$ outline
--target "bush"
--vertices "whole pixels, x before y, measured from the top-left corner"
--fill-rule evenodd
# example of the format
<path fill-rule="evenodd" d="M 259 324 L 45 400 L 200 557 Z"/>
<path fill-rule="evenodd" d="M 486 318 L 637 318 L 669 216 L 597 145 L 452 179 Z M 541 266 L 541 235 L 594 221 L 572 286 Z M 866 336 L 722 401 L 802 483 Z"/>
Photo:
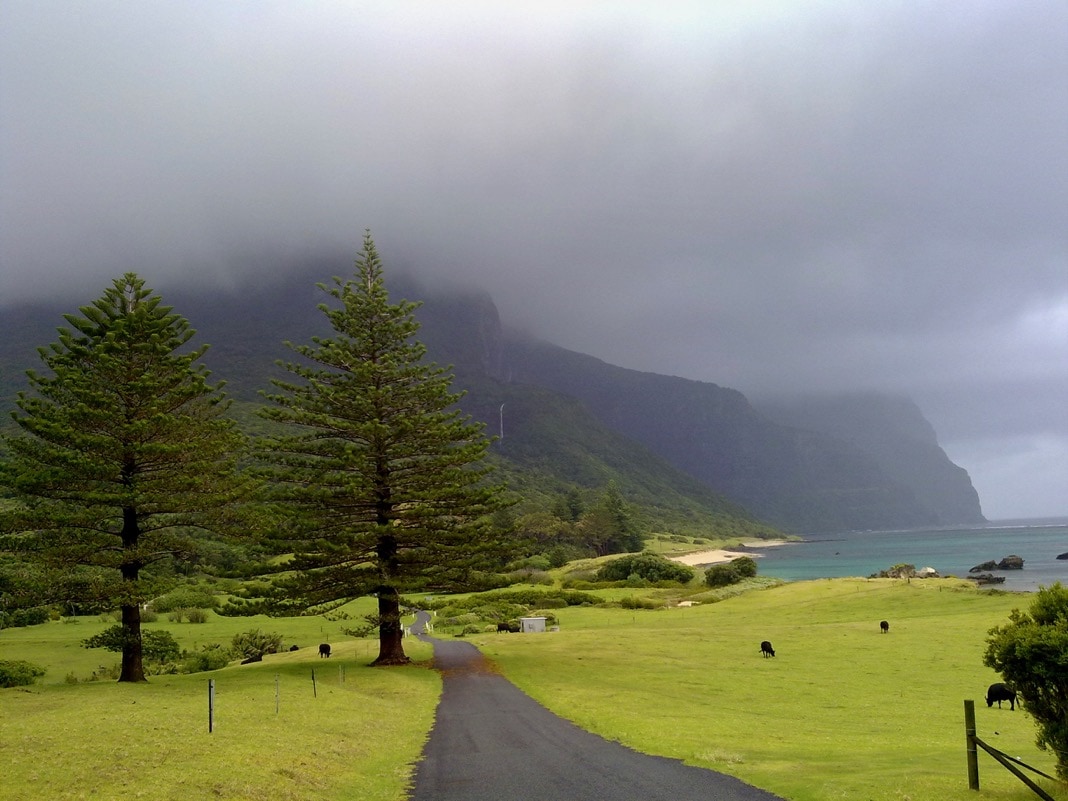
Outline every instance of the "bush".
<path fill-rule="evenodd" d="M 711 587 L 724 587 L 738 582 L 742 579 L 731 564 L 719 564 L 711 566 L 706 572 L 705 575 L 706 584 Z"/>
<path fill-rule="evenodd" d="M 214 609 L 218 603 L 216 597 L 209 589 L 190 585 L 184 585 L 177 588 L 151 602 L 151 609 L 159 613 L 168 613 L 180 609 L 187 608 Z"/>
<path fill-rule="evenodd" d="M 694 578 L 693 569 L 655 554 L 646 552 L 624 556 L 606 563 L 597 571 L 596 578 L 600 581 L 631 581 L 632 577 L 649 582 L 672 581 L 685 584 Z"/>
<path fill-rule="evenodd" d="M 170 662 L 177 660 L 181 652 L 177 642 L 169 632 L 156 630 L 150 630 L 141 632 L 142 650 L 143 661 L 159 663 Z M 113 626 L 83 641 L 83 647 L 90 648 L 104 648 L 109 651 L 118 652 L 123 651 L 127 636 L 126 631 L 122 626 Z"/>
<path fill-rule="evenodd" d="M 982 663 L 999 672 L 1006 682 L 1015 688 L 1038 727 L 1037 745 L 1042 749 L 1053 752 L 1057 760 L 1057 773 L 1063 779 L 1068 779 L 1068 661 L 1065 657 L 1068 652 L 1068 590 L 1057 581 L 1051 587 L 1041 587 L 1033 598 L 1028 613 L 1015 609 L 1011 612 L 1009 623 L 990 630 Z"/>
<path fill-rule="evenodd" d="M 281 650 L 283 635 L 275 633 L 265 633 L 258 629 L 234 635 L 231 645 L 233 653 L 243 659 L 253 659 L 257 661 L 267 654 L 277 653 Z"/>
<path fill-rule="evenodd" d="M 184 653 L 182 661 L 179 667 L 181 673 L 191 673 L 215 670 L 226 667 L 233 658 L 233 654 L 219 643 L 204 645 L 200 651 Z"/>
<path fill-rule="evenodd" d="M 208 616 L 207 610 L 193 607 L 191 608 L 178 608 L 169 613 L 168 619 L 172 622 L 180 623 L 187 620 L 190 623 L 203 623 L 207 622 Z"/>
<path fill-rule="evenodd" d="M 665 603 L 661 600 L 646 597 L 631 596 L 621 599 L 620 604 L 623 609 L 655 609 L 664 607 Z"/>
<path fill-rule="evenodd" d="M 189 608 L 185 610 L 187 620 L 189 623 L 198 624 L 206 623 L 208 619 L 208 612 L 206 609 L 198 608 Z"/>
<path fill-rule="evenodd" d="M 733 566 L 737 575 L 742 578 L 751 578 L 757 576 L 758 570 L 756 559 L 746 556 L 733 559 L 729 564 Z"/>
<path fill-rule="evenodd" d="M 508 565 L 506 569 L 511 572 L 530 570 L 543 572 L 551 569 L 551 563 L 548 556 L 539 554 L 514 562 Z"/>
<path fill-rule="evenodd" d="M 0 687 L 5 688 L 31 685 L 47 672 L 44 668 L 29 662 L 20 660 L 1 660 L 0 665 Z"/>
<path fill-rule="evenodd" d="M 513 571 L 508 574 L 508 580 L 512 583 L 519 583 L 551 586 L 554 582 L 553 578 L 546 572 L 537 570 L 524 568 L 519 570 Z"/>
<path fill-rule="evenodd" d="M 8 612 L 0 612 L 0 628 L 23 627 L 41 624 L 50 621 L 50 610 L 46 607 L 36 607 L 25 609 L 15 609 Z"/>
<path fill-rule="evenodd" d="M 568 604 L 565 598 L 557 597 L 551 597 L 540 600 L 541 609 L 551 609 L 566 608 Z"/>

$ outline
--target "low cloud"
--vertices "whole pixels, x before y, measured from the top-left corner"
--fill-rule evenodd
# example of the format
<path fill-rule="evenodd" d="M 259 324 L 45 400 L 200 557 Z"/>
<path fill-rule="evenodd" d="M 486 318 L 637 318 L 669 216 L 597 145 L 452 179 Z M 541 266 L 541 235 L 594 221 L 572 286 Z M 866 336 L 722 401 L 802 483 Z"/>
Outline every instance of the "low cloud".
<path fill-rule="evenodd" d="M 0 8 L 0 174 L 0 299 L 9 302 L 45 296 L 81 303 L 130 268 L 161 289 L 191 282 L 236 286 L 327 254 L 345 271 L 369 227 L 388 265 L 415 269 L 428 280 L 474 283 L 492 293 L 506 321 L 613 363 L 709 381 L 755 393 L 880 389 L 913 395 L 979 489 L 988 517 L 1044 515 L 1062 506 L 1068 461 L 1050 457 L 1068 450 L 1068 116 L 1068 8 L 1059 5 L 730 2 L 711 4 L 543 4 L 528 8 L 496 3 L 205 3 L 8 3 Z"/>

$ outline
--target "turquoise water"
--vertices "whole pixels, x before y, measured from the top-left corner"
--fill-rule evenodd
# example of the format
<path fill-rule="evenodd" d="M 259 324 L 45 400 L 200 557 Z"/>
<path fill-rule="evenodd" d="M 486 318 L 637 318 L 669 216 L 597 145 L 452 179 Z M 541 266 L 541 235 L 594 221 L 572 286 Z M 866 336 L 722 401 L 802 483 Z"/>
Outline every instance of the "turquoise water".
<path fill-rule="evenodd" d="M 942 575 L 967 576 L 969 568 L 988 560 L 999 561 L 1010 554 L 1024 558 L 1024 570 L 991 572 L 1007 577 L 1003 584 L 993 586 L 1004 590 L 1031 591 L 1058 581 L 1068 586 L 1068 560 L 1056 560 L 1057 555 L 1068 552 L 1068 517 L 1043 520 L 997 521 L 975 528 L 952 528 L 875 532 L 857 532 L 806 535 L 805 541 L 760 550 L 759 569 L 760 574 L 792 580 L 871 575 L 899 563 L 911 563 L 918 569 L 931 566 Z"/>

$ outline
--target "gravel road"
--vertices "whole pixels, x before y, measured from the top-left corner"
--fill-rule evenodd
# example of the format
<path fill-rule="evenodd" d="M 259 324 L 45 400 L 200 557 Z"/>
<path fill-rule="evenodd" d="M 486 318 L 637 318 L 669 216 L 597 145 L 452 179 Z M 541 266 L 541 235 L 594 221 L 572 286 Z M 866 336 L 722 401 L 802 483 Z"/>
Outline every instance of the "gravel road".
<path fill-rule="evenodd" d="M 411 801 L 773 801 L 780 798 L 729 776 L 665 758 L 646 755 L 587 732 L 547 710 L 494 671 L 471 643 L 433 639 L 421 633 L 420 638 L 434 645 L 434 666 L 443 673 L 443 690 L 434 725 L 415 774 Z M 421 612 L 414 629 L 419 632 L 426 619 Z"/>

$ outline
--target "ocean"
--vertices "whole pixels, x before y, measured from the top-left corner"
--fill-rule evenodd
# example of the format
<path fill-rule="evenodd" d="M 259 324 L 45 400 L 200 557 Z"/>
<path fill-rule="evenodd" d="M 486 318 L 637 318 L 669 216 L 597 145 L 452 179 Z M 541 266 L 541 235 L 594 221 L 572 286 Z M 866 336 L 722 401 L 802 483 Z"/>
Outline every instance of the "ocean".
<path fill-rule="evenodd" d="M 899 563 L 913 564 L 916 568 L 933 567 L 941 576 L 967 577 L 971 567 L 990 560 L 997 562 L 1011 554 L 1024 559 L 1023 570 L 991 571 L 995 576 L 1005 576 L 1006 582 L 989 587 L 1012 591 L 1033 591 L 1058 581 L 1068 587 L 1068 560 L 1056 560 L 1057 555 L 1068 552 L 1068 518 L 994 521 L 975 528 L 939 528 L 893 531 L 867 531 L 806 535 L 804 541 L 759 549 L 758 569 L 761 575 L 778 577 L 789 581 L 852 576 L 866 577 Z"/>

